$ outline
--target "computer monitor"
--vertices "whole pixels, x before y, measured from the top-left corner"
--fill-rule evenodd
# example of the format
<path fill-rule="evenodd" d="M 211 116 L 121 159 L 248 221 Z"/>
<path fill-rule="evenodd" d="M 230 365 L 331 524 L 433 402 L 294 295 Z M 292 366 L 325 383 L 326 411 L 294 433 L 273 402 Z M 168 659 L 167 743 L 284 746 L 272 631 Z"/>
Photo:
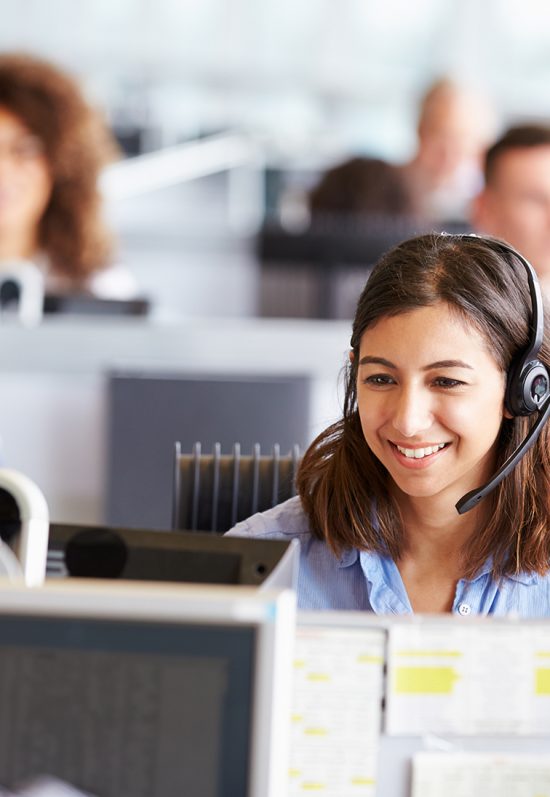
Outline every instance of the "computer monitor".
<path fill-rule="evenodd" d="M 111 527 L 52 523 L 49 532 L 47 576 L 68 575 L 77 577 L 224 584 L 236 584 L 268 588 L 296 588 L 300 545 L 294 540 L 265 540 L 175 531 L 171 532 Z"/>
<path fill-rule="evenodd" d="M 295 595 L 289 591 L 262 592 L 246 588 L 170 586 L 66 580 L 31 589 L 0 582 L 0 783 L 8 789 L 39 775 L 52 775 L 99 797 L 278 797 L 286 793 L 288 724 Z"/>
<path fill-rule="evenodd" d="M 257 236 L 257 254 L 261 265 L 260 280 L 260 315 L 272 317 L 304 317 L 342 319 L 353 319 L 359 297 L 372 267 L 385 252 L 403 240 L 433 229 L 433 225 L 424 223 L 411 216 L 374 213 L 355 214 L 341 213 L 328 213 L 314 216 L 310 227 L 297 231 L 289 230 L 278 222 L 268 220 Z M 468 225 L 451 221 L 442 227 L 448 232 L 470 232 Z"/>

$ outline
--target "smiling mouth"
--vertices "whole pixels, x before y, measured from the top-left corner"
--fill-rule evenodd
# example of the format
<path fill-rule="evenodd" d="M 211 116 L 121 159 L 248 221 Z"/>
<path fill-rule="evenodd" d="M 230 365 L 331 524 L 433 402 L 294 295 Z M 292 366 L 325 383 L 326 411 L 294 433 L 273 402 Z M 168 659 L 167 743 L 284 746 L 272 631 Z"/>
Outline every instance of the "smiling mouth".
<path fill-rule="evenodd" d="M 450 444 L 448 443 L 442 443 L 426 447 L 410 448 L 402 447 L 393 443 L 391 444 L 404 456 L 409 459 L 423 459 L 436 453 Z"/>

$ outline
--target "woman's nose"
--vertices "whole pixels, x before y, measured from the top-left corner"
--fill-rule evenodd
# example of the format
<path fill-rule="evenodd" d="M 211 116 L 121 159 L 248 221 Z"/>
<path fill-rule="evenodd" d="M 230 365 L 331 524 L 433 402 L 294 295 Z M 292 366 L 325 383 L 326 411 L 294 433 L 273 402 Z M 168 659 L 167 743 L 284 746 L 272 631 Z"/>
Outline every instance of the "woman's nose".
<path fill-rule="evenodd" d="M 404 388 L 396 395 L 392 421 L 395 430 L 405 437 L 413 437 L 428 430 L 432 426 L 433 413 L 430 398 L 424 389 L 410 387 Z"/>

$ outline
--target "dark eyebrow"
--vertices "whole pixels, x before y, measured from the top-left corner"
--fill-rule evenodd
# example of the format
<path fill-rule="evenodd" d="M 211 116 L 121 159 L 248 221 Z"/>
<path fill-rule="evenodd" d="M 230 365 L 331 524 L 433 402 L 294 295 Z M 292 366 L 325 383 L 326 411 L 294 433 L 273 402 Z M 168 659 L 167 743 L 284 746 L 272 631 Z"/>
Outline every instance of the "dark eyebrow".
<path fill-rule="evenodd" d="M 391 369 L 396 370 L 397 366 L 392 363 L 384 358 L 369 356 L 364 356 L 359 360 L 359 365 L 374 364 L 379 364 Z"/>
<path fill-rule="evenodd" d="M 435 362 L 428 365 L 423 368 L 424 371 L 441 368 L 461 368 L 466 369 L 473 370 L 472 366 L 463 361 L 462 360 L 451 360 L 444 360 Z"/>
<path fill-rule="evenodd" d="M 421 370 L 426 371 L 442 368 L 462 368 L 472 370 L 472 366 L 460 360 L 442 360 L 429 364 Z M 368 355 L 361 358 L 358 365 L 374 364 L 378 364 L 393 370 L 397 370 L 397 366 L 384 358 L 369 356 Z"/>

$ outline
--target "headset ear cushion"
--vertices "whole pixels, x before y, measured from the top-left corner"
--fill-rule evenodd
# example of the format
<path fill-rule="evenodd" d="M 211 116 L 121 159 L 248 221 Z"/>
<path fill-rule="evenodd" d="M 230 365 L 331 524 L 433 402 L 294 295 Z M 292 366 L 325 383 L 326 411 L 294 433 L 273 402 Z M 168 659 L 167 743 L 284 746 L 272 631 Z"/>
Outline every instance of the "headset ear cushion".
<path fill-rule="evenodd" d="M 505 399 L 506 409 L 514 416 L 523 416 L 531 414 L 539 410 L 544 402 L 550 395 L 550 376 L 546 367 L 538 360 L 532 360 L 525 363 L 520 363 L 519 367 L 512 367 L 509 373 Z"/>

